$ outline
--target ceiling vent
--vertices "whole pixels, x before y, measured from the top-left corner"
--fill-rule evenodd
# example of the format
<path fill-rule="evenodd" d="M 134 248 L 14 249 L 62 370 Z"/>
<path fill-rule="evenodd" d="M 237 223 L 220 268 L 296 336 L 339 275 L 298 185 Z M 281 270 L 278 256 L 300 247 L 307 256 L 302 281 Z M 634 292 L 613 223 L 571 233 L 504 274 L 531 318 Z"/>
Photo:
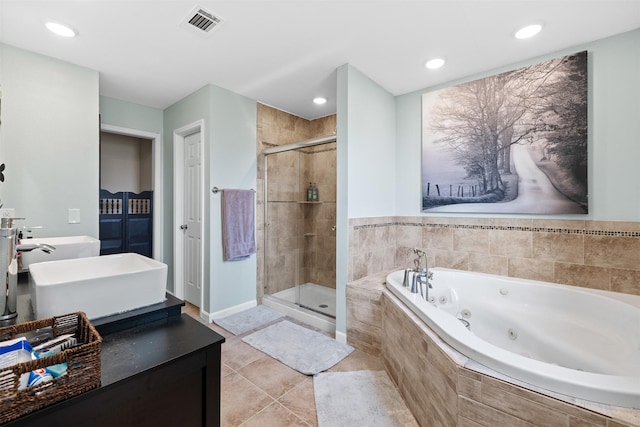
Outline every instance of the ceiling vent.
<path fill-rule="evenodd" d="M 224 23 L 224 19 L 199 6 L 195 6 L 182 22 L 181 22 L 179 26 L 199 35 L 204 37 L 208 37 Z"/>

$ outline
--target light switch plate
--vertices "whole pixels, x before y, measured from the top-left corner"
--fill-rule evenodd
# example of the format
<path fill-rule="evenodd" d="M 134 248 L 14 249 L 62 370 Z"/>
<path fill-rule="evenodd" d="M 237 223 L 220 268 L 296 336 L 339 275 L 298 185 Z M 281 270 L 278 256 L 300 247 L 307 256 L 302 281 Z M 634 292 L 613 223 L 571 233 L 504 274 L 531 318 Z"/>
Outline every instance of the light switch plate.
<path fill-rule="evenodd" d="M 71 224 L 76 224 L 80 223 L 80 209 L 68 209 L 68 223 Z"/>

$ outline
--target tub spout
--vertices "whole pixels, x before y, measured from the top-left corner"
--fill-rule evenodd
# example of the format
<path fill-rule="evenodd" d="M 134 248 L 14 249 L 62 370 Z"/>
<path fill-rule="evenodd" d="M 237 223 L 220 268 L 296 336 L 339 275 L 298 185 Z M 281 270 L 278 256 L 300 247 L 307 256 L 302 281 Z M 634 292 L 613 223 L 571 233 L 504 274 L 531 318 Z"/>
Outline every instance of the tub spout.
<path fill-rule="evenodd" d="M 407 288 L 410 287 L 410 276 L 415 273 L 415 270 L 408 268 L 404 270 L 403 287 Z"/>
<path fill-rule="evenodd" d="M 418 287 L 422 287 L 420 285 L 421 281 L 421 277 L 420 274 L 414 274 L 413 276 L 411 288 L 410 292 L 413 293 L 417 293 L 419 292 Z"/>
<path fill-rule="evenodd" d="M 429 289 L 433 287 L 429 280 L 433 278 L 433 273 L 426 268 L 422 268 L 418 273 L 414 274 L 411 290 L 412 293 L 420 293 L 422 297 L 424 297 L 426 301 L 429 301 Z M 424 292 L 422 284 L 424 286 Z"/>
<path fill-rule="evenodd" d="M 48 254 L 52 252 L 56 249 L 54 246 L 42 243 L 28 243 L 24 244 L 20 244 L 15 247 L 18 252 L 29 252 L 33 250 L 41 250 Z"/>

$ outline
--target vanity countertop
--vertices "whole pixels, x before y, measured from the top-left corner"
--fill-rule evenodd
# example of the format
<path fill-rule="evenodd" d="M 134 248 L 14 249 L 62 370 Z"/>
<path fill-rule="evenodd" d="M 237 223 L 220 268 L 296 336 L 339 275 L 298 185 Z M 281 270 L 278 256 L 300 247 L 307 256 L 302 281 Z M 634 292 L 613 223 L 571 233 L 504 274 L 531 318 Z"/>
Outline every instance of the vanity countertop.
<path fill-rule="evenodd" d="M 101 374 L 102 382 L 101 387 L 105 387 L 144 371 L 153 369 L 168 361 L 176 360 L 198 350 L 212 346 L 221 345 L 226 339 L 212 330 L 186 314 L 178 316 L 173 316 L 103 336 L 103 340 L 101 352 L 102 368 Z"/>
<path fill-rule="evenodd" d="M 92 322 L 103 338 L 101 350 L 101 386 L 97 388 L 36 411 L 4 424 L 11 427 L 64 425 L 83 426 L 131 426 L 186 425 L 219 426 L 220 402 L 220 351 L 224 338 L 197 320 L 180 312 L 183 301 L 169 296 L 164 304 L 148 307 L 125 314 L 113 316 Z"/>

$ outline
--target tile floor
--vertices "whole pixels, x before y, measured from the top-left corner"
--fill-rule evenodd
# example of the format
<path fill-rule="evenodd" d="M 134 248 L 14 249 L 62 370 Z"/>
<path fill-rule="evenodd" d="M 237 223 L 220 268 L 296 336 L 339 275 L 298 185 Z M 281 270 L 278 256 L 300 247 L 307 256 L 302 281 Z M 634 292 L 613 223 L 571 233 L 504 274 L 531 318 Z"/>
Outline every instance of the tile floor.
<path fill-rule="evenodd" d="M 312 377 L 304 375 L 294 370 L 243 342 L 242 338 L 254 331 L 236 336 L 212 323 L 206 325 L 226 338 L 226 342 L 222 346 L 221 415 L 221 427 L 260 427 L 317 426 L 316 412 Z M 352 354 L 333 367 L 328 371 L 385 370 L 380 359 L 356 349 Z M 195 306 L 188 304 L 183 308 L 183 312 L 199 320 L 198 310 Z M 293 319 L 286 317 L 287 320 L 302 324 Z M 304 324 L 312 330 L 317 330 Z"/>

